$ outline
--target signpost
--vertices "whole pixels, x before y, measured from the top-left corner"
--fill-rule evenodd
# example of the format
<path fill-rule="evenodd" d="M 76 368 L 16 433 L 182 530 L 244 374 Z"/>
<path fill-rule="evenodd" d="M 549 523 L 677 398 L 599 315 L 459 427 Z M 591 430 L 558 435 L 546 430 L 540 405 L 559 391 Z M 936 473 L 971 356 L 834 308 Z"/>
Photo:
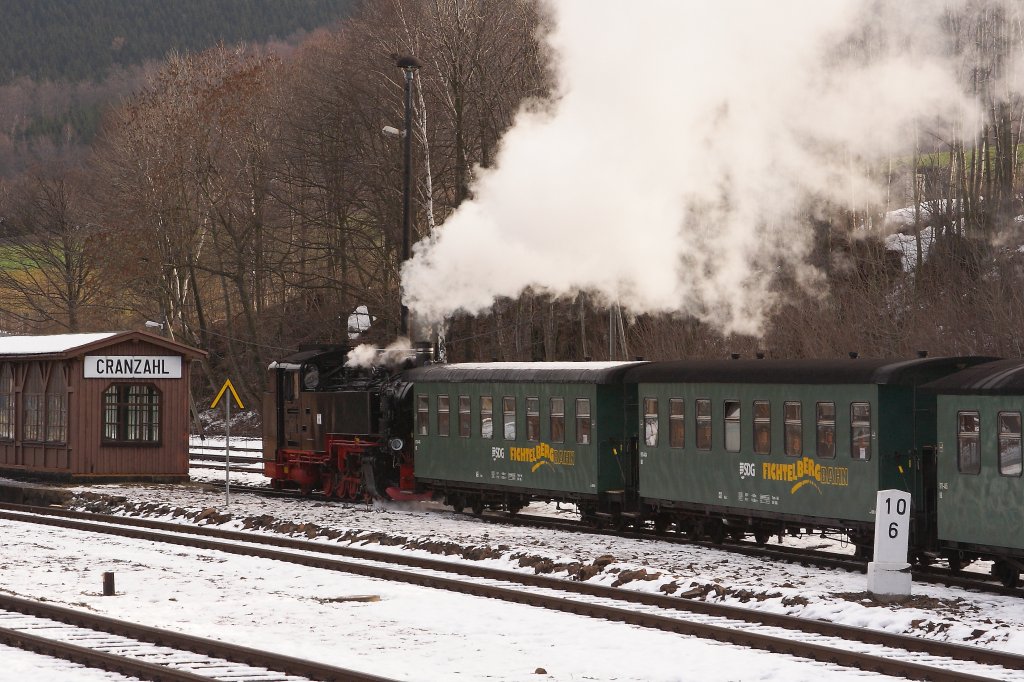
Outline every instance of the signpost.
<path fill-rule="evenodd" d="M 226 417 L 225 426 L 225 476 L 226 506 L 230 506 L 230 439 L 231 417 L 231 403 L 233 398 L 240 410 L 245 408 L 230 380 L 231 379 L 227 379 L 211 404 L 211 409 L 215 409 L 227 390 L 230 391 L 230 395 L 225 401 L 225 413 Z"/>
<path fill-rule="evenodd" d="M 909 597 L 911 592 L 911 574 L 907 556 L 910 525 L 911 493 L 895 490 L 884 490 L 877 493 L 876 502 L 876 516 L 873 561 L 868 564 L 868 591 L 873 594 L 889 597 Z"/>

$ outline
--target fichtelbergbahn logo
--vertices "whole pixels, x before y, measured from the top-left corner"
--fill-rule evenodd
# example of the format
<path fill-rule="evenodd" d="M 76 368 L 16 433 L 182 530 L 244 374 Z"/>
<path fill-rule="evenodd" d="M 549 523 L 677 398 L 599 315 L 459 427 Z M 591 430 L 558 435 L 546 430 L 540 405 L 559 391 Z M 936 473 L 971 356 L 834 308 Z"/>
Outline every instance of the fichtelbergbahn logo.
<path fill-rule="evenodd" d="M 554 449 L 551 445 L 542 442 L 535 446 L 527 448 L 521 447 L 510 447 L 510 460 L 514 462 L 521 462 L 532 463 L 531 472 L 536 472 L 541 466 L 575 466 L 575 451 Z"/>

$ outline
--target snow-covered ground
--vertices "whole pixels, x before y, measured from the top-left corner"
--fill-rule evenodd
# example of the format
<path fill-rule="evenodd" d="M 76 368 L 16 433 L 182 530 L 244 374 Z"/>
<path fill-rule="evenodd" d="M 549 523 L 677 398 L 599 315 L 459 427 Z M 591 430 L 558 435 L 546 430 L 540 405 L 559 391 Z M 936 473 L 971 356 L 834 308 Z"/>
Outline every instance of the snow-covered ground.
<path fill-rule="evenodd" d="M 594 619 L 256 559 L 4 521 L 0 590 L 156 626 L 253 645 L 407 680 L 815 680 L 878 676 Z M 501 569 L 548 572 L 551 576 L 594 575 L 589 580 L 638 590 L 686 595 L 759 609 L 1024 653 L 1024 611 L 1019 600 L 950 588 L 914 585 L 914 597 L 903 605 L 877 603 L 865 593 L 866 576 L 777 563 L 710 549 L 651 540 L 609 538 L 486 523 L 467 515 L 457 515 L 429 503 L 366 506 L 269 499 L 234 490 L 227 506 L 224 491 L 202 483 L 224 474 L 195 468 L 191 486 L 108 485 L 77 488 L 83 506 L 192 524 L 202 516 L 203 522 L 260 532 L 286 532 L 315 542 L 351 542 L 393 552 L 443 555 L 452 561 L 477 561 Z M 28 679 L 25 667 L 7 666 L 7 652 L 1 651 L 0 680 Z M 116 597 L 101 597 L 102 572 L 114 570 L 118 579 Z M 63 671 L 61 679 L 112 679 L 93 672 Z M 235 484 L 264 481 L 256 474 L 231 474 Z M 541 510 L 554 515 L 571 513 L 549 504 Z M 349 601 L 355 595 L 379 596 L 379 601 Z M 9 659 L 40 665 L 25 653 Z"/>

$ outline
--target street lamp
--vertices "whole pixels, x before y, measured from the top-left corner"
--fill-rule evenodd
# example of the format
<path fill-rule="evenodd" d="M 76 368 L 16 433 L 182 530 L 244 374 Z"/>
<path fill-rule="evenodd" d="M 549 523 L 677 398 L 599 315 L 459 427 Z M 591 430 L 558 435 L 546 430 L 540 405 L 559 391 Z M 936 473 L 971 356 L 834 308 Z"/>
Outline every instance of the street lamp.
<path fill-rule="evenodd" d="M 417 70 L 422 67 L 422 63 L 413 56 L 395 56 L 395 64 L 404 71 L 405 85 L 404 162 L 403 187 L 403 241 L 401 263 L 405 262 L 411 257 L 411 193 L 412 159 L 412 95 L 413 83 Z M 401 335 L 411 339 L 412 335 L 409 320 L 409 312 L 407 306 L 403 302 L 401 306 Z"/>

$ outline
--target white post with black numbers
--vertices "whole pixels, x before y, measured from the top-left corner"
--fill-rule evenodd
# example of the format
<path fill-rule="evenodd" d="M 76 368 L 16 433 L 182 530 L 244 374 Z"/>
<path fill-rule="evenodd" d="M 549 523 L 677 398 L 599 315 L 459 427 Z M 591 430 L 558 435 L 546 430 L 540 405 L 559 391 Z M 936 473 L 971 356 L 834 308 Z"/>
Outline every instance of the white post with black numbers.
<path fill-rule="evenodd" d="M 911 493 L 897 490 L 885 490 L 877 492 L 875 531 L 873 561 L 868 564 L 868 593 L 888 598 L 909 597 L 911 593 L 911 574 L 910 565 L 907 560 L 911 509 Z"/>

